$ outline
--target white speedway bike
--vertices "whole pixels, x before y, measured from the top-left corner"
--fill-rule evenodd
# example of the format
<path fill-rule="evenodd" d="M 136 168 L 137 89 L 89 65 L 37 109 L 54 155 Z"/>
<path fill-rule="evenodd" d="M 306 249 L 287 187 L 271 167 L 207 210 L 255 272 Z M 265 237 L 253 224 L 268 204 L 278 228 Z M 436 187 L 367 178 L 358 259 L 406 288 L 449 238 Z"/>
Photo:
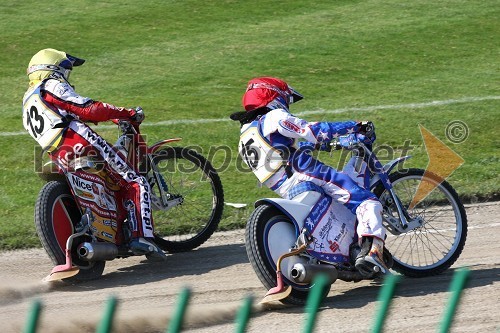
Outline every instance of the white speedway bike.
<path fill-rule="evenodd" d="M 411 156 L 399 157 L 383 166 L 373 152 L 364 144 L 358 140 L 354 133 L 349 137 L 331 144 L 334 149 L 349 149 L 352 153 L 352 157 L 343 169 L 353 178 L 366 173 L 369 177 L 366 182 L 367 186 L 381 201 L 383 208 L 383 223 L 388 233 L 385 244 L 384 258 L 387 265 L 397 272 L 410 277 L 424 277 L 438 274 L 449 268 L 457 259 L 463 250 L 467 233 L 467 219 L 465 210 L 456 192 L 448 182 L 429 172 L 415 168 L 396 170 L 395 166 Z M 297 241 L 304 227 L 304 221 L 321 194 L 313 191 L 307 191 L 290 200 L 278 198 L 269 198 L 258 200 L 246 226 L 246 250 L 251 264 L 263 285 L 269 290 L 261 303 L 276 301 L 292 304 L 304 304 L 316 274 L 324 273 L 332 284 L 336 279 L 358 282 L 364 277 L 354 268 L 355 259 L 360 250 L 356 236 L 352 235 L 350 251 L 344 262 L 332 261 L 325 255 L 319 255 L 314 249 L 314 241 L 306 244 Z M 331 209 L 338 222 L 355 223 L 356 217 L 342 205 L 333 203 Z M 414 200 L 417 189 L 422 186 L 429 189 L 427 196 Z M 328 294 L 331 284 L 324 292 L 324 298 Z M 319 236 L 313 232 L 312 237 Z"/>

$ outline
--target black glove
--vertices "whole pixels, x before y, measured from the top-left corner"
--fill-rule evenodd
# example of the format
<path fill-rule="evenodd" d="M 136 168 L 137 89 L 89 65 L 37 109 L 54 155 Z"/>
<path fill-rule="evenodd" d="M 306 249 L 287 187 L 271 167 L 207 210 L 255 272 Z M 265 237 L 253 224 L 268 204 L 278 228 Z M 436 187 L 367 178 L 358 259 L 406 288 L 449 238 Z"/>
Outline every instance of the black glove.
<path fill-rule="evenodd" d="M 358 122 L 358 124 L 357 124 L 359 128 L 358 133 L 363 135 L 365 139 L 365 140 L 362 141 L 367 144 L 370 144 L 374 142 L 376 138 L 375 131 L 375 127 L 372 121 L 364 121 L 362 122 Z"/>
<path fill-rule="evenodd" d="M 134 115 L 129 118 L 134 122 L 139 123 L 140 123 L 145 119 L 145 115 L 144 112 L 141 107 L 136 107 Z"/>
<path fill-rule="evenodd" d="M 358 122 L 359 131 L 358 132 L 368 137 L 373 133 L 374 135 L 375 131 L 375 127 L 372 121 L 363 121 L 362 122 Z"/>

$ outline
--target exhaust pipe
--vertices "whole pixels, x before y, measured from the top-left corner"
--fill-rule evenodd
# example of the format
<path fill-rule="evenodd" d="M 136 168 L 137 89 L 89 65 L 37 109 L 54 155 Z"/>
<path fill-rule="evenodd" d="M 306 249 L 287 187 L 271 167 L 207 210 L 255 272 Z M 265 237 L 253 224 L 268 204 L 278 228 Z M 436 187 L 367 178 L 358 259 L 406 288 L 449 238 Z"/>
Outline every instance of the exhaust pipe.
<path fill-rule="evenodd" d="M 297 263 L 291 268 L 290 275 L 293 280 L 298 283 L 305 284 L 311 283 L 316 275 L 321 274 L 326 275 L 330 284 L 334 283 L 338 276 L 338 272 L 336 268 L 332 265 L 310 264 Z"/>
<path fill-rule="evenodd" d="M 112 243 L 98 242 L 84 242 L 78 246 L 77 251 L 79 258 L 86 261 L 96 261 L 111 260 L 115 259 L 118 254 L 118 249 L 116 245 Z"/>

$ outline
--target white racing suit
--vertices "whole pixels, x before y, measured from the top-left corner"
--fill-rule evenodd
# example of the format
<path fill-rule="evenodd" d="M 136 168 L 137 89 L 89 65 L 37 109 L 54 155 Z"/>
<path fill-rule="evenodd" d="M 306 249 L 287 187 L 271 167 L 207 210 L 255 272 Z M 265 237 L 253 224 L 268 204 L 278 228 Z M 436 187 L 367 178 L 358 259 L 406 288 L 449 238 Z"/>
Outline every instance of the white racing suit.
<path fill-rule="evenodd" d="M 376 196 L 364 187 L 364 177 L 357 183 L 348 174 L 328 166 L 315 159 L 307 152 L 296 149 L 297 139 L 301 138 L 313 144 L 321 144 L 345 134 L 355 133 L 359 130 L 356 121 L 340 122 L 320 122 L 310 123 L 294 116 L 282 109 L 275 109 L 249 124 L 242 125 L 239 150 L 243 159 L 262 183 L 284 198 L 291 199 L 303 192 L 313 190 L 322 194 L 306 219 L 304 227 L 315 240 L 309 245 L 309 251 L 316 252 L 317 256 L 331 262 L 346 262 L 349 255 L 349 247 L 355 237 L 374 237 L 384 240 L 385 236 L 381 215 L 382 207 Z M 353 169 L 352 161 L 348 164 L 347 169 Z"/>
<path fill-rule="evenodd" d="M 31 86 L 25 94 L 23 101 L 23 123 L 25 128 L 31 135 L 59 166 L 68 168 L 76 158 L 88 155 L 97 156 L 106 162 L 106 169 L 112 178 L 118 183 L 122 183 L 121 195 L 123 203 L 128 205 L 135 217 L 135 221 L 131 221 L 132 227 L 132 238 L 141 237 L 153 237 L 153 225 L 149 185 L 145 178 L 136 173 L 131 165 L 127 162 L 126 157 L 119 153 L 82 121 L 99 122 L 114 119 L 130 119 L 135 110 L 121 108 L 80 96 L 66 80 L 56 76 L 45 80 Z"/>

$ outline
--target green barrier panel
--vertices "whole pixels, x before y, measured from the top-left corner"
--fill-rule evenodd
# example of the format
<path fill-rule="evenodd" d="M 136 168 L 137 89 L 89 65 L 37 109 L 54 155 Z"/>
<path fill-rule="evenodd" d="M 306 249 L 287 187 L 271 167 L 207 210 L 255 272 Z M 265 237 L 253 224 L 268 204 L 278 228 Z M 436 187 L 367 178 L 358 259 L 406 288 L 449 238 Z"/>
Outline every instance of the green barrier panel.
<path fill-rule="evenodd" d="M 324 289 L 329 283 L 327 276 L 323 274 L 319 274 L 313 281 L 313 285 L 307 299 L 306 306 L 306 310 L 308 314 L 306 320 L 303 332 L 306 333 L 310 333 L 313 331 L 316 320 L 318 309 L 320 304 L 323 299 L 323 293 Z"/>
<path fill-rule="evenodd" d="M 179 295 L 178 305 L 176 311 L 174 315 L 170 321 L 167 329 L 167 333 L 177 333 L 181 331 L 184 317 L 189 300 L 191 292 L 189 288 L 184 288 Z"/>
<path fill-rule="evenodd" d="M 449 332 L 453 320 L 454 314 L 459 303 L 460 297 L 470 273 L 470 269 L 465 268 L 456 270 L 450 288 L 451 295 L 439 330 L 440 333 L 445 333 Z M 320 274 L 314 279 L 313 284 L 306 303 L 306 320 L 303 331 L 305 333 L 312 333 L 316 322 L 317 314 L 319 307 L 324 296 L 324 289 L 329 283 L 327 276 Z M 390 275 L 385 278 L 384 283 L 379 295 L 379 306 L 371 332 L 376 333 L 382 332 L 383 325 L 397 284 L 400 279 L 399 275 Z M 168 325 L 166 333 L 177 333 L 181 331 L 185 313 L 188 305 L 191 292 L 189 288 L 184 288 L 180 293 L 176 310 Z M 110 333 L 112 330 L 112 326 L 117 304 L 117 299 L 112 296 L 108 300 L 104 315 L 96 330 L 97 333 Z M 251 315 L 252 310 L 253 296 L 247 296 L 237 314 L 235 320 L 237 333 L 244 333 Z M 39 300 L 33 301 L 23 333 L 35 333 L 37 328 L 42 306 Z"/>
<path fill-rule="evenodd" d="M 388 275 L 384 280 L 384 284 L 379 294 L 379 308 L 377 314 L 375 318 L 375 322 L 372 328 L 371 332 L 378 333 L 382 332 L 383 325 L 388 312 L 389 307 L 397 284 L 401 276 L 395 275 Z"/>
<path fill-rule="evenodd" d="M 112 329 L 112 327 L 115 311 L 116 311 L 117 301 L 116 297 L 112 296 L 108 299 L 108 300 L 105 311 L 105 313 L 101 321 L 96 330 L 97 333 L 110 333 Z"/>
<path fill-rule="evenodd" d="M 34 300 L 32 304 L 30 310 L 28 317 L 28 318 L 25 329 L 24 328 L 24 333 L 35 333 L 37 329 L 38 322 L 40 315 L 42 306 L 41 301 L 38 300 Z"/>
<path fill-rule="evenodd" d="M 236 328 L 235 332 L 240 333 L 244 333 L 246 329 L 252 310 L 253 297 L 251 296 L 247 296 L 244 300 L 242 306 L 238 312 L 236 318 Z"/>
<path fill-rule="evenodd" d="M 451 295 L 448 304 L 443 320 L 440 327 L 439 332 L 444 333 L 449 332 L 455 312 L 459 302 L 462 291 L 464 289 L 465 285 L 470 273 L 470 270 L 466 268 L 462 268 L 455 271 L 453 279 L 450 288 Z"/>

